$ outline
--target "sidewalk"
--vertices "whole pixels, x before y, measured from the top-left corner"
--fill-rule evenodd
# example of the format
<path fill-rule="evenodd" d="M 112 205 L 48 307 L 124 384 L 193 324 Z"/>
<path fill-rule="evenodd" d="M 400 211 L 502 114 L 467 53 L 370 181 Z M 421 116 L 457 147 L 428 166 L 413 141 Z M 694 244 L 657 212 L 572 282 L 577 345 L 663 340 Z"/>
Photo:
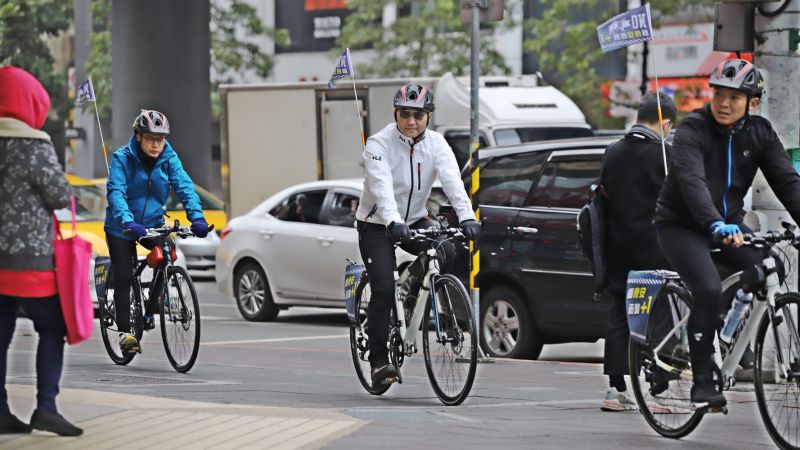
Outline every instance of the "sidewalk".
<path fill-rule="evenodd" d="M 345 415 L 325 409 L 268 407 L 184 401 L 154 397 L 78 389 L 62 389 L 58 399 L 60 411 L 66 418 L 84 429 L 83 436 L 73 438 L 59 436 L 47 432 L 35 431 L 30 435 L 0 435 L 0 449 L 117 449 L 165 448 L 172 449 L 186 448 L 197 449 L 215 448 L 236 449 L 277 449 L 320 448 L 333 439 L 352 433 L 365 423 Z M 26 423 L 34 408 L 35 386 L 25 385 L 7 385 L 11 410 Z"/>

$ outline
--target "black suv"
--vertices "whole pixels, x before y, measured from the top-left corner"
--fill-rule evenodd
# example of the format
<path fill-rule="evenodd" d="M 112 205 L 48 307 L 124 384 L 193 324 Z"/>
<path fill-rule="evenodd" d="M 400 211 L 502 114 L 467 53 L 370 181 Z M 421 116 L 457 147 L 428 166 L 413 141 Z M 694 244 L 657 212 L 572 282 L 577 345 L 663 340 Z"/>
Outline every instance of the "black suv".
<path fill-rule="evenodd" d="M 546 343 L 594 341 L 605 336 L 610 302 L 605 296 L 598 304 L 593 301 L 593 280 L 590 267 L 579 247 L 576 230 L 576 220 L 579 210 L 588 200 L 592 186 L 598 183 L 602 156 L 607 145 L 617 140 L 618 136 L 527 143 L 511 147 L 493 148 L 480 151 L 480 213 L 483 229 L 480 241 L 481 264 L 478 282 L 480 288 L 482 332 L 481 341 L 491 355 L 516 358 L 537 358 Z M 464 181 L 469 185 L 469 172 L 465 168 Z"/>

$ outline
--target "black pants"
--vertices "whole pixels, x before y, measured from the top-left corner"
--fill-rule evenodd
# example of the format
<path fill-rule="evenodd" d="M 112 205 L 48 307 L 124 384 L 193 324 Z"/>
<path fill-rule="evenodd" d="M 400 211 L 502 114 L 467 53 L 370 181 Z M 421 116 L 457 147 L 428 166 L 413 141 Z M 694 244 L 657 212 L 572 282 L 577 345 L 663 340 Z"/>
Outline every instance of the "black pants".
<path fill-rule="evenodd" d="M 393 243 L 386 236 L 386 227 L 378 224 L 372 224 L 359 221 L 357 227 L 359 234 L 359 249 L 369 277 L 372 295 L 367 313 L 370 350 L 369 360 L 373 367 L 388 363 L 388 354 L 387 343 L 390 326 L 390 312 L 394 305 L 394 271 L 396 263 Z M 450 241 L 442 243 L 441 248 L 444 252 L 441 272 L 448 273 L 455 254 L 455 246 Z M 421 241 L 413 240 L 400 245 L 404 251 L 416 255 L 429 248 L 429 243 Z M 425 228 L 435 225 L 431 219 L 424 218 L 411 225 L 413 229 Z"/>
<path fill-rule="evenodd" d="M 7 367 L 7 353 L 14 334 L 17 317 L 17 310 L 20 306 L 27 317 L 32 320 L 35 329 L 39 336 L 36 357 L 37 395 L 37 408 L 53 412 L 57 411 L 55 399 L 59 392 L 59 386 L 63 365 L 63 358 L 66 329 L 58 296 L 38 298 L 25 298 L 0 295 L 0 382 L 0 416 L 10 414 L 5 384 Z"/>
<path fill-rule="evenodd" d="M 112 274 L 112 285 L 114 289 L 114 299 L 118 331 L 128 333 L 130 332 L 130 298 L 133 274 L 137 260 L 136 241 L 119 238 L 107 233 L 106 234 L 111 262 Z M 141 245 L 146 248 L 151 249 L 157 244 L 152 240 L 143 240 Z M 154 313 L 148 310 L 148 314 Z"/>
<path fill-rule="evenodd" d="M 694 301 L 688 324 L 690 351 L 693 372 L 705 374 L 712 372 L 713 340 L 722 304 L 722 296 L 721 279 L 710 253 L 712 242 L 709 234 L 676 225 L 663 225 L 658 231 L 658 242 L 671 267 L 676 271 L 692 293 Z M 743 270 L 761 262 L 764 257 L 764 250 L 751 247 L 734 248 L 733 246 L 722 246 L 721 251 L 714 259 L 736 270 Z"/>
<path fill-rule="evenodd" d="M 608 266 L 608 276 L 609 280 L 608 291 L 611 302 L 611 307 L 609 311 L 608 329 L 606 334 L 604 348 L 604 373 L 610 376 L 620 376 L 629 374 L 628 355 L 629 331 L 626 308 L 626 289 L 628 272 L 632 270 L 646 270 L 667 269 L 669 265 L 666 259 L 660 251 L 651 248 L 647 251 L 634 251 L 642 256 L 635 258 L 622 258 L 618 261 L 610 260 Z M 624 251 L 618 247 L 612 250 L 617 252 Z"/>

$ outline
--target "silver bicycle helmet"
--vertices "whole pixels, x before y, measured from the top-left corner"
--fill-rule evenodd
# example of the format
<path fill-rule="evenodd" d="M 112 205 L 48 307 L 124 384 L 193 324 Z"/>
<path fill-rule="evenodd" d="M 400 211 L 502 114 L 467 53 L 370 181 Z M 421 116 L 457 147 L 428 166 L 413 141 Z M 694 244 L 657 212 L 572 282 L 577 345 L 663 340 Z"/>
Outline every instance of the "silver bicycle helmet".
<path fill-rule="evenodd" d="M 147 110 L 143 109 L 133 122 L 133 130 L 137 133 L 143 133 L 147 132 L 152 133 L 156 133 L 168 135 L 170 133 L 170 129 L 168 120 L 164 114 L 158 111 L 152 110 Z"/>

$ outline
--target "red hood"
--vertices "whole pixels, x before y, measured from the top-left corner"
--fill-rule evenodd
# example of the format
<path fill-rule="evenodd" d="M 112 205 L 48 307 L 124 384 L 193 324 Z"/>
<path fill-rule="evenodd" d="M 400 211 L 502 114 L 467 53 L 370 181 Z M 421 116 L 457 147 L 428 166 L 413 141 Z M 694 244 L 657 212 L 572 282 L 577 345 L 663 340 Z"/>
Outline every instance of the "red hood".
<path fill-rule="evenodd" d="M 40 129 L 44 123 L 50 108 L 50 97 L 42 85 L 33 75 L 22 69 L 12 66 L 0 67 L 0 117 L 11 117 L 22 121 L 34 129 Z"/>

